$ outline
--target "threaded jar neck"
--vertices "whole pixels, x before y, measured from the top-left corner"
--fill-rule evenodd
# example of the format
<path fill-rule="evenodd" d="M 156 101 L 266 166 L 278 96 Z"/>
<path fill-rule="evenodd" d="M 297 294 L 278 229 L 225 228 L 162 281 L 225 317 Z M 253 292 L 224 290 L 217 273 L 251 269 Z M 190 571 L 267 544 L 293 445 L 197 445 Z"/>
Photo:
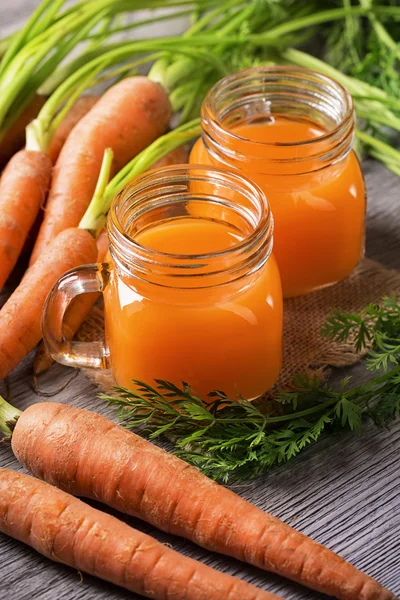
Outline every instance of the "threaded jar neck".
<path fill-rule="evenodd" d="M 352 97 L 340 84 L 325 75 L 305 69 L 288 66 L 273 66 L 252 68 L 228 76 L 217 82 L 207 95 L 203 103 L 201 116 L 203 141 L 209 153 L 218 164 L 238 166 L 251 162 L 253 172 L 268 174 L 302 174 L 319 170 L 343 159 L 351 150 L 354 138 L 355 118 Z M 323 133 L 317 137 L 294 142 L 262 142 L 243 137 L 234 131 L 239 125 L 267 123 L 276 116 L 282 116 L 289 119 L 306 121 L 316 125 Z"/>
<path fill-rule="evenodd" d="M 113 200 L 108 220 L 108 229 L 111 254 L 116 265 L 128 274 L 148 282 L 166 287 L 187 288 L 201 288 L 218 286 L 235 281 L 260 269 L 270 256 L 273 242 L 273 220 L 265 195 L 259 187 L 240 175 L 218 168 L 193 165 L 179 165 L 150 171 L 136 179 Z M 238 242 L 226 249 L 206 254 L 178 254 L 157 251 L 139 244 L 140 233 L 151 227 L 183 218 L 199 219 L 228 225 L 238 232 Z"/>

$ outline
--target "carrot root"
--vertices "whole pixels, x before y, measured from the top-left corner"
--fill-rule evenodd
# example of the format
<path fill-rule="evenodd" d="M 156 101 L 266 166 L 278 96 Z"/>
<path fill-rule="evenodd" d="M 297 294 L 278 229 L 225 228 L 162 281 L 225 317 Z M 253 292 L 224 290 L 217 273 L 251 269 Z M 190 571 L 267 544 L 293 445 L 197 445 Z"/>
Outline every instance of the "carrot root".
<path fill-rule="evenodd" d="M 46 251 L 33 266 L 29 268 L 19 285 L 0 311 L 0 381 L 37 345 L 41 338 L 41 314 L 47 295 L 58 278 L 66 271 L 82 264 L 95 262 L 97 254 L 96 243 L 92 236 L 86 231 L 76 228 L 72 228 L 63 232 L 51 243 Z"/>
<path fill-rule="evenodd" d="M 242 581 L 216 571 L 207 566 L 181 555 L 147 535 L 130 527 L 112 516 L 97 510 L 64 492 L 32 477 L 6 469 L 0 469 L 0 530 L 5 533 L 29 545 L 48 558 L 96 576 L 149 598 L 161 600 L 259 600 L 273 600 L 277 597 L 254 587 Z"/>
<path fill-rule="evenodd" d="M 0 183 L 0 291 L 11 273 L 21 253 L 28 235 L 43 204 L 50 184 L 52 165 L 50 159 L 44 154 L 40 152 L 21 150 L 11 159 L 2 175 Z"/>
<path fill-rule="evenodd" d="M 72 130 L 62 149 L 54 169 L 52 183 L 46 207 L 44 218 L 31 258 L 30 264 L 34 263 L 53 238 L 65 228 L 78 226 L 93 196 L 106 148 L 111 148 L 114 155 L 113 169 L 116 173 L 132 158 L 167 129 L 171 115 L 171 107 L 167 94 L 160 85 L 153 82 L 146 77 L 131 77 L 123 80 L 108 90 Z"/>
<path fill-rule="evenodd" d="M 78 99 L 66 115 L 56 130 L 51 142 L 48 154 L 53 164 L 55 164 L 62 149 L 70 133 L 80 120 L 86 115 L 99 99 L 99 96 L 87 94 L 80 97 Z"/>
<path fill-rule="evenodd" d="M 261 568 L 277 573 L 341 600 L 394 600 L 395 596 L 377 582 L 331 551 L 207 478 L 181 460 L 97 414 L 54 403 L 30 406 L 18 420 L 12 439 L 13 451 L 20 462 L 35 475 L 73 494 L 98 500 L 122 512 L 141 518 L 168 532 L 185 537 L 210 550 L 229 555 Z"/>

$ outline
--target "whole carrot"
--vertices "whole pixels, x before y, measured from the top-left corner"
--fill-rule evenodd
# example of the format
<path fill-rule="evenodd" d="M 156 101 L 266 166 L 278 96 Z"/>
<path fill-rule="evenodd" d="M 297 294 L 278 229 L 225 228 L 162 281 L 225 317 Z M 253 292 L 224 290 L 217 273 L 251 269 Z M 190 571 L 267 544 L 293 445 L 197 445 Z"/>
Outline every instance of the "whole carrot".
<path fill-rule="evenodd" d="M 18 419 L 12 437 L 12 448 L 19 461 L 35 475 L 73 494 L 98 500 L 116 509 L 147 521 L 168 532 L 185 537 L 210 550 L 229 555 L 261 568 L 277 573 L 341 600 L 395 600 L 394 594 L 336 554 L 275 518 L 252 505 L 229 490 L 215 483 L 181 460 L 97 414 L 57 403 L 31 405 Z"/>
<path fill-rule="evenodd" d="M 26 150 L 20 150 L 9 162 L 2 175 L 0 182 L 0 291 L 11 273 L 21 252 L 29 232 L 44 201 L 50 184 L 52 164 L 48 156 L 41 152 Z"/>
<path fill-rule="evenodd" d="M 83 96 L 75 103 L 57 129 L 54 136 L 48 153 L 36 148 L 27 134 L 28 140 L 27 149 L 21 150 L 11 158 L 2 175 L 0 182 L 0 291 L 14 267 L 22 251 L 29 249 L 29 245 L 33 230 L 39 227 L 40 208 L 44 206 L 51 180 L 53 162 L 61 148 L 70 131 L 82 117 L 97 102 L 98 96 Z M 38 102 L 38 109 L 43 105 L 45 98 Z M 8 133 L 11 135 L 13 127 Z"/>
<path fill-rule="evenodd" d="M 89 314 L 98 298 L 100 297 L 100 293 L 86 293 L 75 298 L 67 310 L 64 321 L 64 334 L 67 340 L 71 340 Z M 33 366 L 34 374 L 38 375 L 46 371 L 52 365 L 54 361 L 46 349 L 43 340 L 39 345 L 35 355 Z M 108 239 L 106 230 L 103 230 L 97 240 L 97 262 L 103 262 L 108 252 Z"/>
<path fill-rule="evenodd" d="M 258 589 L 249 584 L 219 572 L 196 561 L 181 555 L 147 535 L 130 527 L 112 516 L 95 509 L 64 492 L 30 476 L 6 469 L 0 469 L 0 530 L 32 547 L 46 557 L 103 579 L 149 598 L 163 600 L 278 600 L 276 596 Z"/>
<path fill-rule="evenodd" d="M 78 122 L 83 118 L 96 103 L 99 99 L 98 95 L 81 95 L 68 112 L 57 128 L 51 141 L 48 154 L 53 164 L 55 164 L 63 146 L 69 135 Z"/>
<path fill-rule="evenodd" d="M 97 252 L 96 243 L 93 237 L 87 231 L 76 228 L 70 228 L 55 238 L 46 251 L 33 266 L 29 268 L 19 285 L 0 311 L 0 381 L 37 345 L 41 338 L 41 330 L 40 326 L 41 314 L 47 294 L 58 278 L 66 271 L 74 267 L 87 263 L 91 263 L 96 260 Z"/>
<path fill-rule="evenodd" d="M 32 265 L 53 238 L 65 228 L 77 226 L 85 212 L 92 198 L 100 171 L 105 149 L 109 147 L 113 150 L 114 156 L 113 168 L 116 173 L 132 158 L 167 129 L 171 115 L 171 107 L 167 94 L 159 84 L 153 82 L 146 77 L 139 76 L 123 80 L 108 90 L 94 106 L 79 122 L 72 131 L 62 149 L 55 167 L 44 219 L 31 258 Z"/>

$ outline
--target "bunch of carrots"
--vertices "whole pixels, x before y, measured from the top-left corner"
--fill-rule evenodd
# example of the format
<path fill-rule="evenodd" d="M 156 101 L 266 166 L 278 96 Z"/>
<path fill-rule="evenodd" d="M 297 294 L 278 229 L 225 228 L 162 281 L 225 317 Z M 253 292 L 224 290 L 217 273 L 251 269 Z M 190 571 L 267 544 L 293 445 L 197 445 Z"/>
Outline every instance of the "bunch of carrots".
<path fill-rule="evenodd" d="M 0 381 L 37 345 L 41 338 L 41 312 L 48 293 L 55 282 L 65 271 L 80 265 L 104 260 L 107 250 L 107 239 L 104 228 L 107 212 L 114 195 L 139 172 L 153 165 L 142 159 L 143 167 L 130 162 L 167 131 L 172 114 L 170 101 L 162 86 L 146 77 L 137 75 L 124 77 L 100 96 L 78 94 L 98 81 L 97 77 L 101 72 L 105 81 L 112 79 L 116 73 L 102 73 L 106 63 L 102 60 L 96 68 L 84 66 L 70 74 L 42 105 L 36 118 L 27 126 L 25 147 L 13 155 L 3 171 L 0 182 L 0 293 L 33 232 L 39 227 L 30 257 L 29 266 L 20 283 L 0 311 Z M 94 294 L 77 299 L 70 309 L 65 322 L 65 334 L 71 339 L 97 299 Z M 179 148 L 167 156 L 169 147 L 159 154 L 164 164 L 186 161 L 185 151 Z M 35 361 L 35 369 L 39 373 L 52 363 L 42 346 Z M 192 137 L 184 133 L 171 146 L 172 151 Z M 80 224 L 90 204 L 91 209 Z"/>
<path fill-rule="evenodd" d="M 0 182 L 0 293 L 22 253 L 34 241 L 28 268 L 20 283 L 0 311 L 0 380 L 4 379 L 41 340 L 41 312 L 48 293 L 55 282 L 65 271 L 80 265 L 104 260 L 107 250 L 107 239 L 103 231 L 112 198 L 137 175 L 154 165 L 185 162 L 187 157 L 181 146 L 199 134 L 198 120 L 182 126 L 178 132 L 167 133 L 172 115 L 170 98 L 164 88 L 152 78 L 136 75 L 138 66 L 162 58 L 163 52 L 177 50 L 178 38 L 164 38 L 133 42 L 127 45 L 103 46 L 108 34 L 162 18 L 157 17 L 123 27 L 115 26 L 114 18 L 127 10 L 124 0 L 108 0 L 81 2 L 60 13 L 65 0 L 44 0 L 25 27 L 10 38 L 0 64 L 0 86 L 3 93 L 0 99 L 0 148 L 7 144 L 14 149 L 20 141 L 20 121 L 24 124 L 39 109 L 35 119 L 26 126 L 25 147 L 14 154 L 4 168 Z M 76 300 L 69 309 L 65 322 L 65 334 L 72 338 L 97 298 L 92 295 Z M 47 81 L 45 77 L 83 39 L 88 43 L 79 57 L 60 67 Z M 35 373 L 43 372 L 52 361 L 41 346 L 35 360 Z M 115 82 L 102 96 L 82 95 L 84 91 L 96 84 Z M 197 9 L 205 10 L 214 3 L 210 0 L 196 0 Z M 53 91 L 43 102 L 36 93 L 44 88 Z M 197 24 L 209 21 L 219 9 L 204 14 Z M 189 2 L 168 0 L 165 4 L 186 6 Z M 164 5 L 160 0 L 151 0 L 149 7 Z M 188 14 L 187 10 L 174 13 L 170 17 Z M 136 59 L 127 65 L 126 60 L 136 55 Z M 16 76 L 16 69 L 22 65 L 21 75 Z M 58 49 L 54 55 L 54 43 Z M 232 5 L 242 4 L 235 0 Z"/>
<path fill-rule="evenodd" d="M 105 150 L 109 148 L 113 151 L 106 179 L 111 172 L 117 173 L 134 157 L 167 130 L 171 116 L 171 109 L 168 97 L 160 85 L 144 77 L 137 76 L 124 79 L 110 89 L 97 101 L 92 97 L 78 101 L 58 128 L 48 150 L 36 149 L 29 134 L 26 147 L 13 156 L 3 172 L 0 184 L 0 286 L 2 287 L 12 271 L 25 244 L 27 237 L 45 201 L 44 216 L 31 254 L 30 265 L 20 284 L 0 311 L 0 379 L 4 378 L 41 339 L 40 316 L 46 296 L 57 279 L 68 269 L 84 264 L 103 260 L 107 247 L 100 233 L 104 225 L 80 228 L 79 224 L 95 193 Z M 75 310 L 70 318 L 79 321 Z M 87 113 L 79 119 L 85 109 Z"/>
<path fill-rule="evenodd" d="M 49 558 L 95 575 L 150 598 L 165 600 L 278 600 L 278 597 L 180 555 L 148 536 L 74 498 L 78 496 L 97 500 L 117 510 L 144 520 L 167 532 L 184 537 L 209 550 L 231 556 L 255 566 L 276 573 L 341 600 L 395 600 L 395 596 L 377 582 L 331 551 L 204 476 L 193 467 L 98 414 L 54 402 L 38 403 L 21 412 L 0 398 L 0 430 L 10 438 L 13 452 L 22 465 L 39 479 L 0 468 L 0 530 L 31 546 Z"/>

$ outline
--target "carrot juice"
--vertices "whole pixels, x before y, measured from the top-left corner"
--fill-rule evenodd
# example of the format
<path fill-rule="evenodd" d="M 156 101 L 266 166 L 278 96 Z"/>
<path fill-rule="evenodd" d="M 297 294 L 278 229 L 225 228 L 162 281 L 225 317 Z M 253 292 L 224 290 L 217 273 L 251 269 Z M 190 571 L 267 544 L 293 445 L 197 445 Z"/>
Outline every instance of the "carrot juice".
<path fill-rule="evenodd" d="M 191 153 L 190 162 L 194 164 L 223 165 L 238 170 L 260 186 L 267 196 L 275 220 L 274 251 L 280 272 L 285 297 L 300 295 L 341 280 L 353 270 L 359 261 L 364 249 L 365 191 L 361 168 L 353 149 L 354 113 L 351 99 L 345 90 L 327 77 L 300 69 L 291 71 L 284 67 L 253 69 L 227 77 L 216 85 L 204 102 L 202 113 L 202 139 L 198 140 Z"/>
<path fill-rule="evenodd" d="M 183 292 L 164 293 L 160 289 L 156 300 L 138 294 L 133 280 L 123 275 L 112 275 L 105 296 L 108 340 L 115 379 L 121 386 L 130 387 L 133 378 L 148 382 L 155 377 L 171 381 L 178 385 L 183 381 L 189 382 L 195 391 L 203 397 L 210 391 L 220 389 L 234 398 L 238 392 L 250 398 L 256 397 L 274 383 L 280 368 L 281 321 L 280 282 L 275 260 L 271 257 L 262 274 L 238 293 L 230 294 L 228 290 L 217 299 L 212 297 L 206 289 L 196 290 L 192 300 Z M 141 244 L 153 249 L 188 254 L 206 253 L 231 247 L 237 235 L 225 225 L 188 218 L 181 221 L 165 223 L 155 227 L 138 238 Z"/>
<path fill-rule="evenodd" d="M 282 295 L 279 273 L 272 253 L 272 228 L 269 215 L 258 225 L 262 213 L 269 210 L 264 204 L 253 222 L 242 219 L 230 204 L 229 193 L 224 193 L 223 180 L 233 180 L 237 194 L 241 195 L 242 178 L 221 171 L 187 166 L 173 172 L 183 180 L 185 173 L 201 172 L 201 187 L 212 185 L 205 178 L 219 172 L 218 198 L 196 199 L 193 193 L 193 179 L 186 192 L 175 201 L 159 189 L 160 205 L 154 204 L 155 213 L 139 226 L 134 217 L 127 219 L 123 242 L 128 244 L 131 261 L 129 268 L 124 268 L 112 234 L 108 281 L 104 291 L 106 335 L 111 365 L 116 382 L 124 387 L 133 387 L 132 380 L 137 379 L 151 383 L 156 377 L 181 385 L 184 380 L 204 399 L 210 391 L 221 390 L 234 399 L 238 394 L 254 399 L 273 385 L 280 371 L 282 346 Z M 157 177 L 168 175 L 168 170 L 153 171 L 153 179 L 145 179 L 155 185 Z M 165 213 L 159 206 L 165 201 L 169 204 Z M 193 217 L 187 209 L 193 205 L 197 208 Z M 259 189 L 254 199 L 264 202 Z M 209 207 L 214 206 L 213 217 L 209 217 Z M 135 194 L 128 188 L 126 195 Z"/>

